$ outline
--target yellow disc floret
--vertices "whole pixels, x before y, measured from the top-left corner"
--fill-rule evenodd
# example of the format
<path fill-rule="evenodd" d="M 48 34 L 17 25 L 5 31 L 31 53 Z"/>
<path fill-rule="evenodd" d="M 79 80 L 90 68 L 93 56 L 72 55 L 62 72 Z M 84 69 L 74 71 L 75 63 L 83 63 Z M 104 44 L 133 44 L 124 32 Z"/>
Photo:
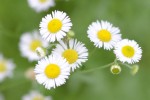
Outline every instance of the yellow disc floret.
<path fill-rule="evenodd" d="M 62 55 L 65 59 L 66 57 L 66 59 L 69 63 L 70 64 L 74 63 L 74 61 L 75 63 L 78 58 L 78 54 L 77 51 L 76 51 L 72 49 L 67 49 L 69 50 L 65 50 Z"/>
<path fill-rule="evenodd" d="M 0 73 L 3 72 L 4 72 L 8 69 L 6 67 L 6 63 L 2 61 L 0 61 Z"/>
<path fill-rule="evenodd" d="M 102 29 L 104 30 L 100 30 L 97 34 L 98 39 L 102 41 L 103 42 L 109 42 L 110 41 L 112 37 L 110 32 L 106 30 Z"/>
<path fill-rule="evenodd" d="M 35 51 L 37 47 L 41 47 L 42 46 L 42 42 L 39 40 L 33 40 L 30 44 L 30 49 L 33 51 Z"/>
<path fill-rule="evenodd" d="M 62 26 L 62 22 L 58 19 L 52 19 L 48 24 L 48 29 L 50 32 L 54 34 L 61 30 Z"/>
<path fill-rule="evenodd" d="M 39 2 L 44 3 L 48 0 L 39 0 Z"/>
<path fill-rule="evenodd" d="M 122 54 L 126 57 L 130 58 L 134 56 L 135 51 L 133 47 L 126 45 L 128 46 L 124 46 L 122 49 Z"/>
<path fill-rule="evenodd" d="M 47 65 L 44 72 L 45 72 L 45 74 L 47 77 L 52 79 L 57 78 L 60 74 L 60 67 L 58 65 L 54 64 L 51 64 Z"/>
<path fill-rule="evenodd" d="M 36 96 L 31 100 L 45 100 L 43 96 L 40 95 L 38 95 Z"/>

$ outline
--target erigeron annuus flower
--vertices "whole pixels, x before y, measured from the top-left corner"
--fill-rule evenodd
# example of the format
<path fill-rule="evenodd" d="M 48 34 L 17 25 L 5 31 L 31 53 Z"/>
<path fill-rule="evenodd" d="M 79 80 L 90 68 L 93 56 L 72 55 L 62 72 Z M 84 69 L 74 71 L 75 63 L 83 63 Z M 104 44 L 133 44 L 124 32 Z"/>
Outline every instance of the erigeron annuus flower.
<path fill-rule="evenodd" d="M 55 6 L 55 4 L 54 0 L 28 0 L 29 6 L 35 10 L 37 12 L 45 11 L 49 9 L 51 7 Z"/>
<path fill-rule="evenodd" d="M 38 31 L 32 31 L 34 32 L 29 33 L 31 32 L 25 33 L 21 36 L 21 37 L 19 45 L 22 56 L 28 58 L 30 62 L 31 61 L 35 61 L 41 58 L 37 55 L 36 50 L 38 47 L 46 47 L 44 48 L 48 47 L 48 42 L 43 40 L 42 39 Z"/>
<path fill-rule="evenodd" d="M 89 25 L 87 33 L 88 33 L 88 36 L 93 43 L 94 41 L 94 45 L 99 48 L 104 47 L 104 49 L 108 50 L 113 49 L 113 48 L 117 42 L 121 40 L 121 34 L 119 34 L 120 32 L 119 28 L 115 27 L 110 23 L 106 21 L 100 21 L 102 22 L 96 21 L 98 22 L 94 22 L 90 25 Z"/>
<path fill-rule="evenodd" d="M 15 64 L 10 60 L 4 58 L 2 54 L 0 54 L 0 83 L 2 81 L 7 77 L 12 77 L 14 68 L 15 68 Z"/>
<path fill-rule="evenodd" d="M 63 57 L 54 55 L 50 55 L 50 56 L 44 58 L 39 61 L 38 62 L 38 63 L 35 68 L 34 71 L 36 75 L 35 74 L 36 80 L 37 80 L 39 84 L 43 84 L 45 87 L 45 88 L 49 89 L 53 87 L 54 89 L 56 86 L 60 86 L 64 84 L 65 84 L 67 78 L 68 80 L 70 73 L 70 68 L 68 63 Z"/>
<path fill-rule="evenodd" d="M 27 94 L 22 97 L 22 100 L 51 100 L 53 99 L 49 96 L 45 96 L 40 93 L 40 92 L 33 90 L 31 91 Z"/>
<path fill-rule="evenodd" d="M 56 45 L 56 47 L 52 52 L 52 54 L 57 55 L 59 55 L 65 58 L 68 62 L 70 67 L 71 67 L 72 71 L 81 65 L 81 63 L 86 62 L 88 59 L 88 50 L 84 45 L 84 44 L 80 42 L 75 39 L 76 40 L 72 39 L 70 40 L 69 40 L 68 44 L 62 41 L 58 42 L 60 43 Z"/>
<path fill-rule="evenodd" d="M 116 55 L 117 59 L 124 63 L 126 62 L 130 64 L 132 64 L 138 62 L 139 62 L 140 58 L 141 60 L 142 52 L 141 47 L 139 47 L 139 45 L 133 40 L 131 40 L 125 39 L 117 43 L 115 47 L 114 52 Z"/>
<path fill-rule="evenodd" d="M 66 33 L 69 32 L 70 28 L 71 29 L 72 24 L 70 19 L 65 12 L 59 11 L 53 11 L 52 14 L 48 14 L 48 15 L 44 17 L 46 18 L 42 18 L 42 21 L 40 23 L 40 32 L 43 38 L 48 41 L 50 42 L 59 41 L 65 36 L 66 36 Z"/>

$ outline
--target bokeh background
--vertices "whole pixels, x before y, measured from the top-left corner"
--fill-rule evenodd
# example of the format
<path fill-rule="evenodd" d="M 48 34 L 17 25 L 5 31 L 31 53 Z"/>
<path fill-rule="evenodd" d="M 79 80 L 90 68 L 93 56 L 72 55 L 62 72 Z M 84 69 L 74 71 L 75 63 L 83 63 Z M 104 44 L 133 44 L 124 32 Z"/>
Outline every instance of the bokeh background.
<path fill-rule="evenodd" d="M 51 8 L 47 11 L 41 13 L 37 13 L 32 9 L 28 6 L 27 0 L 0 0 L 0 51 L 5 57 L 10 58 L 15 62 L 16 66 L 14 73 L 14 77 L 10 79 L 6 79 L 4 82 L 0 83 L 0 91 L 4 96 L 6 100 L 21 100 L 22 96 L 30 91 L 34 89 L 38 90 L 45 95 L 51 95 L 53 98 L 53 100 L 150 100 L 150 50 L 150 32 L 150 0 L 66 0 L 56 0 L 56 7 Z M 139 72 L 134 76 L 131 75 L 129 69 L 123 66 L 121 74 L 117 75 L 112 75 L 109 68 L 101 70 L 97 70 L 93 72 L 83 74 L 77 72 L 81 70 L 86 70 L 90 69 L 107 64 L 113 61 L 115 57 L 112 51 L 106 51 L 97 48 L 94 53 L 90 56 L 88 61 L 78 70 L 73 73 L 72 74 L 66 84 L 62 86 L 55 89 L 47 90 L 42 86 L 32 82 L 24 77 L 25 70 L 26 70 L 30 67 L 35 66 L 36 62 L 31 63 L 25 58 L 21 57 L 18 45 L 20 38 L 21 34 L 25 32 L 29 32 L 39 28 L 40 19 L 54 10 L 59 10 L 67 12 L 71 19 L 73 24 L 72 30 L 76 32 L 75 38 L 85 43 L 90 53 L 95 48 L 87 37 L 87 29 L 89 24 L 94 21 L 99 20 L 105 20 L 109 21 L 120 28 L 123 38 L 126 38 L 136 40 L 143 49 L 143 55 L 142 59 L 139 64 L 140 68 Z"/>

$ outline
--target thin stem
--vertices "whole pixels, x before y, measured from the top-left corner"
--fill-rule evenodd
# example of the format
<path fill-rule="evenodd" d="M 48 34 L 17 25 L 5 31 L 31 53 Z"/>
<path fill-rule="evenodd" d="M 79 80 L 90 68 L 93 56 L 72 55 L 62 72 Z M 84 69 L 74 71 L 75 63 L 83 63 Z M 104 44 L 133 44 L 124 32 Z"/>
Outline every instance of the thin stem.
<path fill-rule="evenodd" d="M 106 68 L 114 64 L 114 62 L 107 64 L 103 66 L 98 67 L 91 69 L 79 72 L 80 73 L 88 73 L 99 70 L 105 68 Z"/>
<path fill-rule="evenodd" d="M 123 65 L 131 69 L 132 67 L 130 65 L 125 63 L 120 63 Z"/>

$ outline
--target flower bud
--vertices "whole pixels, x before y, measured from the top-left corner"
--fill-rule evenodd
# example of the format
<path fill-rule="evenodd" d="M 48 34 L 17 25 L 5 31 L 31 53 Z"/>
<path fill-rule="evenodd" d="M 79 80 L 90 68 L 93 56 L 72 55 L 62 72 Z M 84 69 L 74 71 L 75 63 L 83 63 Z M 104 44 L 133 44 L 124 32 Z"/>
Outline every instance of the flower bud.
<path fill-rule="evenodd" d="M 139 66 L 137 65 L 133 65 L 131 68 L 131 74 L 134 75 L 138 72 L 139 68 Z"/>
<path fill-rule="evenodd" d="M 112 65 L 110 69 L 112 74 L 119 74 L 121 71 L 121 67 L 118 65 Z"/>
<path fill-rule="evenodd" d="M 25 77 L 30 80 L 35 80 L 35 76 L 34 69 L 32 68 L 28 68 L 30 69 L 27 69 L 25 73 Z"/>
<path fill-rule="evenodd" d="M 40 47 L 37 47 L 36 50 L 37 55 L 41 58 L 44 58 L 42 57 L 46 56 L 46 50 L 45 52 L 44 48 Z"/>
<path fill-rule="evenodd" d="M 74 31 L 70 30 L 67 34 L 68 38 L 71 38 L 75 36 L 75 35 Z"/>

